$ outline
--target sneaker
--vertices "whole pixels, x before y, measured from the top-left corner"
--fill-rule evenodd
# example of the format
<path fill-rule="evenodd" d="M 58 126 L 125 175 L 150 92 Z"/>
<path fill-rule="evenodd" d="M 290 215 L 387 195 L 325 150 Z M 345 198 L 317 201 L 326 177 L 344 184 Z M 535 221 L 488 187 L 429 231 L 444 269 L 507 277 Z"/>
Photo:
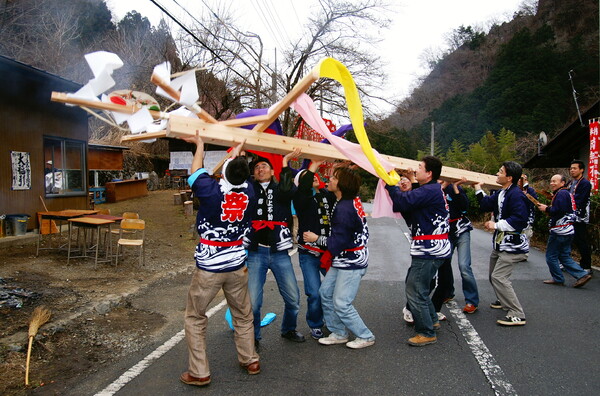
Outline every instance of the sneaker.
<path fill-rule="evenodd" d="M 441 329 L 441 324 L 438 322 L 437 322 L 433 324 L 433 330 L 436 331 Z"/>
<path fill-rule="evenodd" d="M 318 341 L 320 344 L 327 345 L 333 345 L 338 344 L 347 343 L 349 340 L 347 336 L 340 336 L 335 333 L 331 333 L 328 337 L 324 337 L 319 339 Z"/>
<path fill-rule="evenodd" d="M 565 266 L 564 268 L 563 264 L 559 264 L 560 270 L 562 271 L 566 271 Z"/>
<path fill-rule="evenodd" d="M 418 334 L 416 336 L 411 338 L 407 341 L 409 345 L 414 346 L 424 346 L 430 344 L 436 343 L 437 341 L 437 337 L 426 337 L 422 335 Z"/>
<path fill-rule="evenodd" d="M 321 328 L 311 328 L 310 333 L 312 338 L 316 340 L 317 340 L 323 337 L 323 333 Z"/>
<path fill-rule="evenodd" d="M 305 342 L 305 338 L 302 334 L 295 330 L 292 330 L 285 333 L 282 333 L 281 336 L 282 337 L 294 342 L 299 342 L 297 343 Z"/>
<path fill-rule="evenodd" d="M 525 318 L 520 318 L 511 316 L 507 316 L 503 319 L 501 319 L 497 320 L 497 324 L 505 326 L 522 326 L 526 324 L 526 322 Z"/>
<path fill-rule="evenodd" d="M 358 338 L 358 337 L 354 340 L 346 343 L 346 347 L 353 349 L 359 349 L 371 346 L 375 343 L 375 339 L 373 338 L 368 339 Z"/>
<path fill-rule="evenodd" d="M 443 321 L 447 320 L 447 319 L 446 315 L 440 312 L 437 312 L 437 316 L 439 321 Z"/>
<path fill-rule="evenodd" d="M 468 314 L 472 314 L 476 312 L 477 310 L 477 306 L 473 305 L 474 304 L 467 303 L 463 309 L 463 312 Z"/>
<path fill-rule="evenodd" d="M 497 309 L 502 309 L 502 306 L 499 300 L 498 300 L 494 301 L 494 302 L 490 304 L 490 308 Z"/>
<path fill-rule="evenodd" d="M 406 307 L 406 305 L 403 309 L 403 316 L 405 321 L 409 324 L 413 324 L 414 322 L 414 320 L 411 311 L 410 312 Z"/>

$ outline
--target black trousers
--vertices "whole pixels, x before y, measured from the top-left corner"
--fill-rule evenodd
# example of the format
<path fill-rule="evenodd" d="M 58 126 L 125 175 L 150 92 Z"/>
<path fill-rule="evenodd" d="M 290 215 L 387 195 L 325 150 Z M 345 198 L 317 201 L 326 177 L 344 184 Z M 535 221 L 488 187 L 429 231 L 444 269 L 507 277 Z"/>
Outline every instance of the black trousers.
<path fill-rule="evenodd" d="M 573 243 L 577 248 L 581 256 L 580 265 L 583 269 L 587 270 L 591 270 L 591 250 L 588 238 L 587 227 L 587 223 L 575 222 L 574 225 L 575 234 L 574 235 Z"/>

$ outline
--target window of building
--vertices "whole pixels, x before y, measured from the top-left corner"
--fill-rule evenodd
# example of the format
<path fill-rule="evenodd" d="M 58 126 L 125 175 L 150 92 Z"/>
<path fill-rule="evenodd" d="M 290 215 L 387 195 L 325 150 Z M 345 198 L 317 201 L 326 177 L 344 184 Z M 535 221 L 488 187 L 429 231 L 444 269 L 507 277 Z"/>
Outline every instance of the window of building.
<path fill-rule="evenodd" d="M 85 155 L 85 142 L 61 138 L 49 137 L 44 137 L 44 144 L 45 182 L 45 190 L 46 196 L 74 196 L 86 194 L 86 181 L 85 166 L 86 162 Z"/>

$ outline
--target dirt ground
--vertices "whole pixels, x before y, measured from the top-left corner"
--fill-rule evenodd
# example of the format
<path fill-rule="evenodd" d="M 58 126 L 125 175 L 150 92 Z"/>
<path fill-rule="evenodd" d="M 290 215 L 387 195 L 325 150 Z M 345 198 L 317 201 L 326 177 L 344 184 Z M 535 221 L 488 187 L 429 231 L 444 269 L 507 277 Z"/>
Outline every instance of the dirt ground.
<path fill-rule="evenodd" d="M 25 300 L 21 308 L 0 307 L 0 395 L 46 394 L 59 394 L 66 384 L 87 373 L 146 346 L 166 322 L 162 314 L 133 308 L 128 299 L 153 283 L 189 270 L 193 263 L 193 251 L 196 241 L 193 231 L 194 217 L 186 218 L 182 206 L 173 204 L 173 190 L 154 191 L 147 197 L 110 204 L 96 205 L 102 209 L 109 208 L 114 216 L 127 211 L 137 212 L 146 222 L 146 251 L 144 267 L 140 268 L 136 248 L 127 248 L 125 258 L 119 260 L 119 266 L 107 263 L 99 264 L 95 270 L 93 259 L 74 259 L 67 267 L 67 254 L 63 251 L 40 251 L 39 257 L 35 257 L 36 243 L 0 249 L 0 291 L 22 289 L 33 296 Z M 24 386 L 29 321 L 34 307 L 45 305 L 52 313 L 52 319 L 41 328 L 34 342 L 29 376 L 30 386 Z"/>

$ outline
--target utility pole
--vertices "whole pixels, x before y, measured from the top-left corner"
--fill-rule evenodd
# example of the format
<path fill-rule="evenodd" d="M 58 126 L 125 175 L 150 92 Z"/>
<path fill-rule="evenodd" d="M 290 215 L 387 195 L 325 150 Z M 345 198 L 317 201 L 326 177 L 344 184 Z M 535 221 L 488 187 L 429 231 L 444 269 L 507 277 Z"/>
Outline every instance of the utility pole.
<path fill-rule="evenodd" d="M 434 142 L 435 128 L 435 124 L 432 120 L 431 125 L 431 134 L 430 151 L 430 155 L 433 156 L 434 156 Z"/>
<path fill-rule="evenodd" d="M 580 111 L 577 100 L 577 93 L 574 87 L 573 78 L 573 69 L 568 72 L 570 82 L 572 87 L 572 92 L 577 111 L 581 126 L 585 127 L 584 123 L 583 123 Z"/>
<path fill-rule="evenodd" d="M 271 95 L 272 105 L 276 103 L 277 101 L 277 93 L 276 95 L 277 88 L 276 84 L 277 80 L 277 71 L 276 73 L 277 67 L 277 52 L 275 47 L 274 51 L 275 57 L 275 66 L 273 71 L 271 75 L 272 80 L 271 83 Z"/>

